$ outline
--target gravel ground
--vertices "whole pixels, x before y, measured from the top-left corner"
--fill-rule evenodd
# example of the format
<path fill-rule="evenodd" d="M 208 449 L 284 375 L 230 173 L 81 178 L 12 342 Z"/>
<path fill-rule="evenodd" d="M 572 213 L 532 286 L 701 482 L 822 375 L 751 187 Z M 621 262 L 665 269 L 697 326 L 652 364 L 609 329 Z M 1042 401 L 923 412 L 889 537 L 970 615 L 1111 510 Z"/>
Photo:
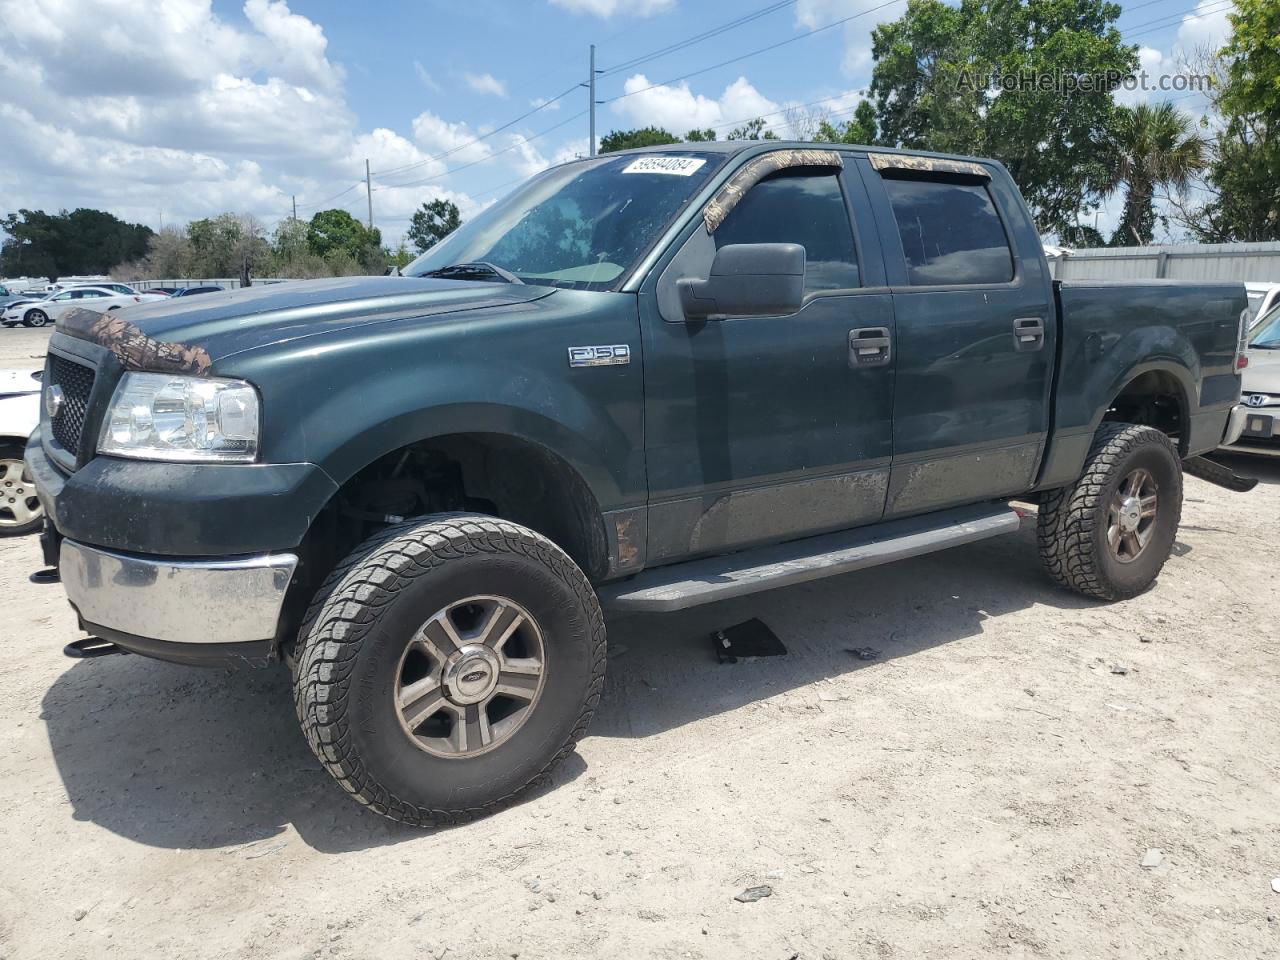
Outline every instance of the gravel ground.
<path fill-rule="evenodd" d="M 53 328 L 49 327 L 36 329 L 22 327 L 8 328 L 0 328 L 0 369 L 35 369 L 43 367 L 46 345 Z"/>
<path fill-rule="evenodd" d="M 1280 952 L 1280 791 L 1276 718 L 1280 540 L 1280 462 L 1232 461 L 1264 481 L 1252 494 L 1238 496 L 1192 479 L 1175 554 L 1154 589 L 1127 604 L 1095 604 L 1056 589 L 1038 572 L 1032 531 L 904 563 L 673 615 L 612 621 L 609 678 L 597 722 L 549 788 L 509 811 L 464 827 L 421 833 L 380 820 L 346 798 L 311 757 L 295 724 L 285 672 L 191 670 L 129 656 L 74 662 L 59 652 L 78 633 L 59 589 L 26 581 L 40 560 L 35 539 L 0 541 L 3 638 L 12 654 L 0 667 L 0 776 L 9 786 L 0 802 L 0 957 L 42 957 L 663 958 L 1266 957 Z M 708 632 L 757 615 L 789 648 L 788 656 L 725 666 L 714 660 Z M 37 350 L 45 334 L 0 330 L 0 367 Z M 734 902 L 738 892 L 767 884 L 773 895 L 756 903 Z M 881 651 L 869 662 L 848 653 L 853 646 Z"/>

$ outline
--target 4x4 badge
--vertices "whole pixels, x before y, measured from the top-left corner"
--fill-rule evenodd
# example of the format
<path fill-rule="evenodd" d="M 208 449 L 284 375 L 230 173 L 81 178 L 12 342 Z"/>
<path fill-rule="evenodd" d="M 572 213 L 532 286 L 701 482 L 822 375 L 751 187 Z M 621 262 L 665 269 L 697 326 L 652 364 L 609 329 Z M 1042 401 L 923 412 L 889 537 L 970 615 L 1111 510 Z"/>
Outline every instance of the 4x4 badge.
<path fill-rule="evenodd" d="M 569 367 L 586 367 L 623 364 L 630 364 L 630 349 L 627 344 L 614 345 L 568 347 Z"/>

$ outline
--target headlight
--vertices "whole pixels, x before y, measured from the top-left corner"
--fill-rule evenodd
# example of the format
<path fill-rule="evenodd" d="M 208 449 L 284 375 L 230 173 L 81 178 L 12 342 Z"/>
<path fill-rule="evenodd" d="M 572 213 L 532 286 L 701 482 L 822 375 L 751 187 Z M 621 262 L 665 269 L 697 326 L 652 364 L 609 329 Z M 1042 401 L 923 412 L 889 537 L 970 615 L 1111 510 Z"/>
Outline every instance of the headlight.
<path fill-rule="evenodd" d="M 142 459 L 196 462 L 251 462 L 256 458 L 260 418 L 258 396 L 254 387 L 245 381 L 133 372 L 125 374 L 116 388 L 99 442 L 99 453 Z"/>

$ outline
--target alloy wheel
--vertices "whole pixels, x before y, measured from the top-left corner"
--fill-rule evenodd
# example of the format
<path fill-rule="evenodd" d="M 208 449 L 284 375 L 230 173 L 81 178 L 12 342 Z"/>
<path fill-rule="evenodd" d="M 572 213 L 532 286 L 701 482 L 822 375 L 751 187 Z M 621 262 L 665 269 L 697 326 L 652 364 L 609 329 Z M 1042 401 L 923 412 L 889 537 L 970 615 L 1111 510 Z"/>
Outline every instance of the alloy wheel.
<path fill-rule="evenodd" d="M 396 711 L 402 728 L 419 749 L 437 756 L 451 758 L 471 757 L 488 751 L 510 738 L 528 720 L 541 694 L 547 665 L 546 647 L 540 627 L 526 609 L 506 597 L 474 596 L 452 603 L 429 618 L 412 636 L 400 660 L 394 694 Z"/>
<path fill-rule="evenodd" d="M 1108 505 L 1106 523 L 1106 540 L 1112 556 L 1122 563 L 1130 563 L 1137 559 L 1147 547 L 1154 531 L 1158 514 L 1158 487 L 1152 474 L 1144 468 L 1137 468 L 1124 477 Z"/>
<path fill-rule="evenodd" d="M 21 459 L 0 459 L 0 528 L 24 526 L 40 518 L 43 514 L 43 509 L 37 497 L 34 484 L 23 479 L 24 464 Z"/>

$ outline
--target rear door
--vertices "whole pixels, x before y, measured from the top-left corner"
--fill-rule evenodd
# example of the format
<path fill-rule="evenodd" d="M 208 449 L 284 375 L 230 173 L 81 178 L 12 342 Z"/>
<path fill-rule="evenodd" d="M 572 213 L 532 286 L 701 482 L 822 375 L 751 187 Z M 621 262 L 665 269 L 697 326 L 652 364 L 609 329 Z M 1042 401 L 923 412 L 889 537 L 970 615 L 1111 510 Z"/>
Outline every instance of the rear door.
<path fill-rule="evenodd" d="M 850 356 L 852 331 L 890 333 L 894 319 L 870 212 L 859 176 L 835 167 L 800 167 L 775 173 L 751 187 L 711 235 L 700 220 L 692 226 L 641 305 L 644 339 L 646 454 L 650 495 L 647 562 L 653 564 L 875 522 L 882 514 L 890 464 L 893 367 L 890 351 L 868 346 L 860 364 Z M 716 250 L 728 243 L 798 242 L 807 249 L 806 294 L 801 310 L 793 315 L 684 321 L 674 291 L 680 277 L 706 277 Z"/>
<path fill-rule="evenodd" d="M 893 408 L 893 458 L 885 516 L 899 516 L 1018 493 L 1032 487 L 1047 433 L 1056 333 L 1052 292 L 1038 238 L 1021 201 L 1005 177 L 977 164 L 938 162 L 876 154 L 858 164 L 875 208 L 893 299 L 897 364 Z"/>

